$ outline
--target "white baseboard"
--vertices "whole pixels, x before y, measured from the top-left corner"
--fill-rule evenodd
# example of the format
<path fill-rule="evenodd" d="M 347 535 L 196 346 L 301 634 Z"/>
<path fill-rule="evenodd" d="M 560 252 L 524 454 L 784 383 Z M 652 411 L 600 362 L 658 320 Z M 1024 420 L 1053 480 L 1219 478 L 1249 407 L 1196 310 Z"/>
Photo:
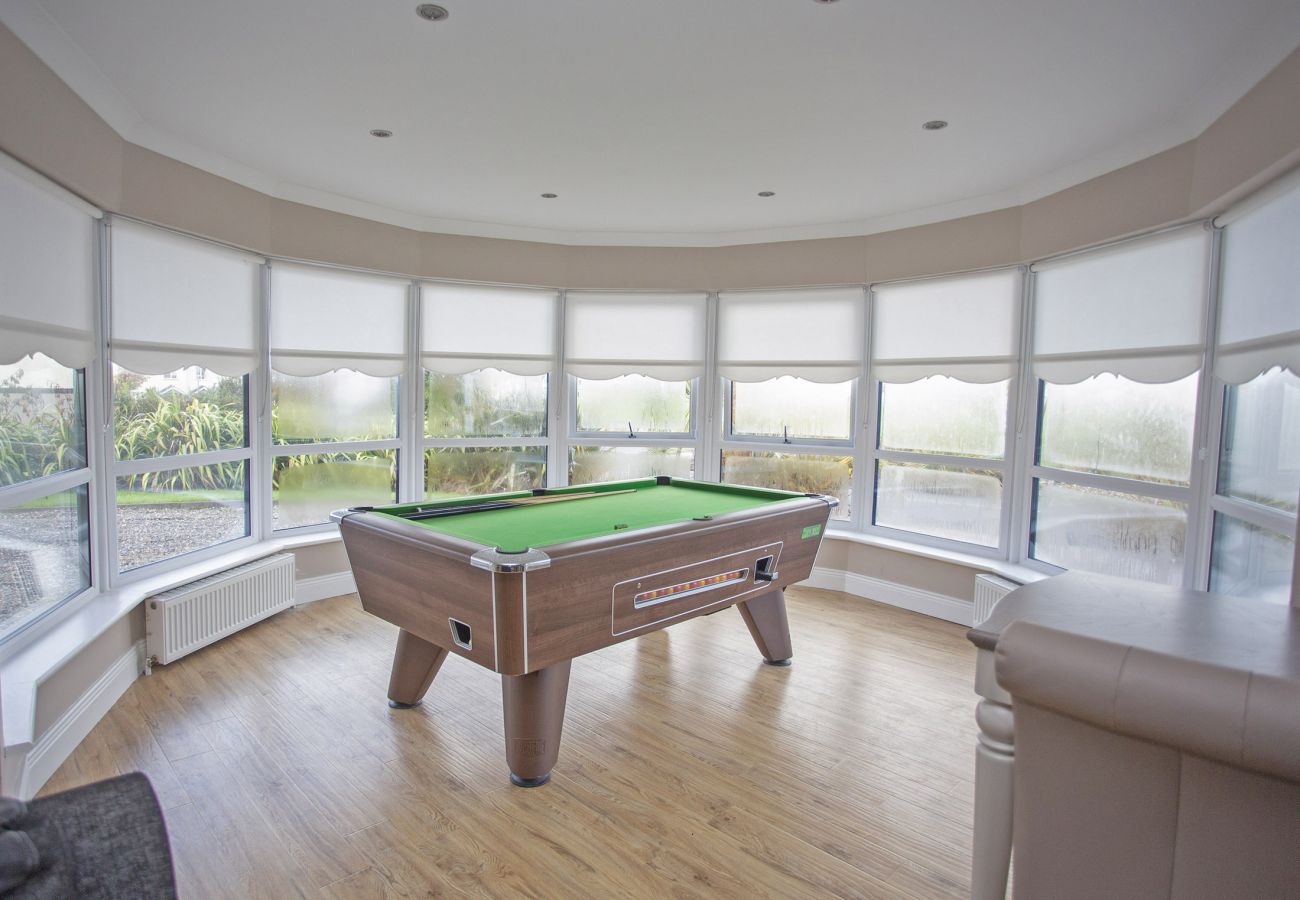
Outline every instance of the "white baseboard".
<path fill-rule="evenodd" d="M 296 605 L 348 594 L 356 592 L 356 584 L 351 570 L 314 577 L 301 579 L 295 581 L 294 598 Z"/>
<path fill-rule="evenodd" d="M 957 598 L 839 569 L 815 567 L 810 578 L 802 583 L 812 587 L 839 591 L 970 627 L 973 621 L 973 603 Z"/>
<path fill-rule="evenodd" d="M 73 752 L 80 743 L 140 675 L 144 667 L 145 646 L 142 640 L 134 645 L 108 668 L 46 732 L 38 738 L 21 762 L 18 793 L 20 799 L 31 799 Z"/>

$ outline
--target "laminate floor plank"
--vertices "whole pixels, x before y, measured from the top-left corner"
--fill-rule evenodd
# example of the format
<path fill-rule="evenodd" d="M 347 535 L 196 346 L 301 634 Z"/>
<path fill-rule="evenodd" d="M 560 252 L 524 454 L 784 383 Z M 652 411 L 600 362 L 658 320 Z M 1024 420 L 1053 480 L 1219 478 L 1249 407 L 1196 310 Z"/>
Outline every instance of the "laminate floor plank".
<path fill-rule="evenodd" d="M 499 677 L 458 657 L 449 658 L 420 707 L 394 711 L 386 705 L 387 680 L 397 629 L 362 612 L 354 595 L 287 611 L 139 679 L 48 782 L 43 794 L 134 769 L 149 774 L 165 810 L 183 896 L 190 898 L 547 898 L 773 897 L 956 898 L 968 894 L 974 765 L 974 654 L 961 627 L 831 591 L 792 588 L 787 594 L 796 664 L 788 670 L 764 666 L 738 614 L 726 609 L 574 660 L 561 753 L 550 784 L 530 791 L 508 786 Z"/>

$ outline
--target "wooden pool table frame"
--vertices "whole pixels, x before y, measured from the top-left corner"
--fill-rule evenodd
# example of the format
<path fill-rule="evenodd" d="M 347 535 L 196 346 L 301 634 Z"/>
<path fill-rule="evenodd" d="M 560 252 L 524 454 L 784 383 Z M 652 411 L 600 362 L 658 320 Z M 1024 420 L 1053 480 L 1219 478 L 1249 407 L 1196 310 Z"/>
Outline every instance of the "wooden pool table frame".
<path fill-rule="evenodd" d="M 835 498 L 806 494 L 727 514 L 508 553 L 388 515 L 346 510 L 336 513 L 364 610 L 400 627 L 388 691 L 390 705 L 401 709 L 419 704 L 449 653 L 457 654 L 502 675 L 507 760 L 514 784 L 531 787 L 545 783 L 559 753 L 571 658 L 735 604 L 766 663 L 789 666 L 792 649 L 782 589 L 809 577 Z M 633 594 L 746 568 L 745 580 L 635 608 Z M 757 563 L 773 556 L 763 573 Z"/>

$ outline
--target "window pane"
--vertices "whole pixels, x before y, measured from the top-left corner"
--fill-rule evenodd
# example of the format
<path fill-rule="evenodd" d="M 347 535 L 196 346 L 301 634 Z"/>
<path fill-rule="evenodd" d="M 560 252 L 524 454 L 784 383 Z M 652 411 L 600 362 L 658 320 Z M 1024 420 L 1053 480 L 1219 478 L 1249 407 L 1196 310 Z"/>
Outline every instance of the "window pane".
<path fill-rule="evenodd" d="M 1210 582 L 1210 591 L 1288 604 L 1290 600 L 1292 569 L 1295 551 L 1294 540 L 1288 536 L 1255 526 L 1227 515 L 1216 513 L 1214 517 L 1213 543 Z"/>
<path fill-rule="evenodd" d="M 6 630 L 90 586 L 90 562 L 87 487 L 82 485 L 10 509 L 0 510 L 0 630 Z"/>
<path fill-rule="evenodd" d="M 117 524 L 120 570 L 125 571 L 249 535 L 247 463 L 237 462 L 166 470 L 117 478 Z"/>
<path fill-rule="evenodd" d="M 1009 381 L 984 384 L 967 383 L 942 375 L 928 377 L 909 383 L 881 383 L 880 388 L 880 426 L 879 446 L 884 449 L 996 459 L 1004 456 Z"/>
<path fill-rule="evenodd" d="M 187 367 L 161 375 L 141 375 L 113 365 L 115 446 L 118 459 L 140 459 L 245 447 L 247 443 L 246 416 L 246 376 L 226 377 L 201 367 Z"/>
<path fill-rule="evenodd" d="M 887 527 L 997 548 L 999 540 L 1002 493 L 1002 474 L 996 471 L 903 463 L 881 460 L 877 466 L 875 524 Z"/>
<path fill-rule="evenodd" d="M 1084 472 L 1185 485 L 1189 483 L 1197 386 L 1196 374 L 1168 384 L 1144 384 L 1105 373 L 1076 384 L 1042 384 L 1039 461 L 1041 465 Z"/>
<path fill-rule="evenodd" d="M 576 379 L 576 422 L 578 431 L 603 431 L 627 434 L 629 423 L 637 435 L 659 432 L 684 433 L 690 432 L 691 389 L 692 383 L 688 381 L 667 382 L 637 374 L 631 374 L 605 380 Z"/>
<path fill-rule="evenodd" d="M 1187 519 L 1186 504 L 1042 480 L 1035 480 L 1030 556 L 1056 566 L 1174 585 L 1182 584 Z"/>
<path fill-rule="evenodd" d="M 299 377 L 272 372 L 273 423 L 272 428 L 273 443 L 279 444 L 390 439 L 397 436 L 397 412 L 398 378 L 373 376 L 349 370 L 336 370 L 322 375 Z"/>
<path fill-rule="evenodd" d="M 345 507 L 391 503 L 396 500 L 397 454 L 395 450 L 370 450 L 315 455 L 275 456 L 273 471 L 273 528 L 280 529 L 327 523 L 331 512 Z"/>
<path fill-rule="evenodd" d="M 546 446 L 515 448 L 432 448 L 425 451 L 425 499 L 470 494 L 478 494 L 528 490 L 545 487 Z"/>
<path fill-rule="evenodd" d="M 573 485 L 614 480 L 621 480 L 662 475 L 690 479 L 693 475 L 693 450 L 689 448 L 604 447 L 594 446 L 577 446 L 571 448 L 569 458 L 569 482 Z"/>
<path fill-rule="evenodd" d="M 754 383 L 732 382 L 732 433 L 738 435 L 785 436 L 788 428 L 788 437 L 820 440 L 847 440 L 851 439 L 852 381 L 829 384 L 816 383 L 790 375 Z"/>
<path fill-rule="evenodd" d="M 835 496 L 840 504 L 831 513 L 831 519 L 847 520 L 850 516 L 852 457 L 847 455 L 819 455 L 733 450 L 723 450 L 721 482 Z"/>
<path fill-rule="evenodd" d="M 86 466 L 85 410 L 83 370 L 68 369 L 39 353 L 9 365 L 0 365 L 0 485 L 7 485 Z"/>
<path fill-rule="evenodd" d="M 1227 387 L 1218 489 L 1218 493 L 1287 511 L 1296 512 L 1300 489 L 1300 377 L 1280 369 L 1274 369 L 1245 384 Z"/>
<path fill-rule="evenodd" d="M 494 369 L 484 369 L 460 375 L 425 372 L 425 436 L 444 438 L 469 437 L 513 437 L 546 435 L 547 393 L 548 375 L 522 376 Z"/>

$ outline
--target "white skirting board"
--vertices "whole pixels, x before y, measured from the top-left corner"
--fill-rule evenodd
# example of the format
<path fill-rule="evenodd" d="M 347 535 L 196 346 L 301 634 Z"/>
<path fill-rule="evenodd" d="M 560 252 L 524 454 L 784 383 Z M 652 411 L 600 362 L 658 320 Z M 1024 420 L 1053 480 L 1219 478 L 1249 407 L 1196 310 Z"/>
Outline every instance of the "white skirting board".
<path fill-rule="evenodd" d="M 953 597 L 839 569 L 815 567 L 810 578 L 801 583 L 806 586 L 839 591 L 970 627 L 973 622 L 973 603 Z"/>
<path fill-rule="evenodd" d="M 305 603 L 344 595 L 356 592 L 356 585 L 351 570 L 297 580 L 295 584 L 295 603 L 299 605 Z"/>
<path fill-rule="evenodd" d="M 18 795 L 20 799 L 31 799 L 140 675 L 144 668 L 145 646 L 141 640 L 115 661 L 96 681 L 34 744 L 20 763 Z"/>

